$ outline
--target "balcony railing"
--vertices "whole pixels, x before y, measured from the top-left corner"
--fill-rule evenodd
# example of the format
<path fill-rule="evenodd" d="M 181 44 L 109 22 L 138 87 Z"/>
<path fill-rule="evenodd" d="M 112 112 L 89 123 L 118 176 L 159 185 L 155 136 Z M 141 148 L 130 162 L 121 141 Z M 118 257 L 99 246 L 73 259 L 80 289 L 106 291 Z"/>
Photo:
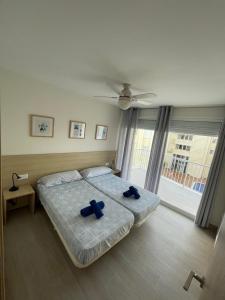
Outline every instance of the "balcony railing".
<path fill-rule="evenodd" d="M 189 161 L 188 159 L 182 158 L 178 155 L 172 154 L 166 154 L 164 160 L 163 166 L 162 175 L 163 176 L 183 186 L 183 187 L 191 189 L 199 193 L 203 193 L 209 171 L 209 166 Z M 133 155 L 132 168 L 142 169 L 147 170 L 148 164 L 150 153 L 150 149 L 134 149 Z"/>
<path fill-rule="evenodd" d="M 192 188 L 190 189 L 197 191 L 195 192 L 203 193 L 208 175 L 210 166 L 189 161 L 188 159 L 182 158 L 181 159 L 179 155 L 169 155 L 167 154 L 164 159 L 162 174 L 162 176 L 166 177 L 187 188 Z"/>

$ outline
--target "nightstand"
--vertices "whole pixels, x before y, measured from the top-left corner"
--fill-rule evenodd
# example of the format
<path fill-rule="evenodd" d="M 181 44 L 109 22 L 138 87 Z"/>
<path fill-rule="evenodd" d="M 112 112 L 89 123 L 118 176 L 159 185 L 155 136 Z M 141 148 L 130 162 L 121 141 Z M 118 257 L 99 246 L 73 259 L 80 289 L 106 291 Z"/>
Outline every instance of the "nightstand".
<path fill-rule="evenodd" d="M 11 192 L 7 189 L 3 190 L 3 197 L 4 215 L 4 224 L 6 224 L 7 218 L 7 201 L 13 200 L 17 200 L 18 201 L 23 198 L 23 197 L 28 196 L 29 200 L 30 209 L 33 214 L 35 210 L 35 192 L 31 185 L 27 184 L 25 185 L 21 185 L 17 191 Z"/>
<path fill-rule="evenodd" d="M 121 170 L 117 169 L 114 169 L 112 172 L 112 174 L 118 176 L 119 178 L 121 174 Z"/>

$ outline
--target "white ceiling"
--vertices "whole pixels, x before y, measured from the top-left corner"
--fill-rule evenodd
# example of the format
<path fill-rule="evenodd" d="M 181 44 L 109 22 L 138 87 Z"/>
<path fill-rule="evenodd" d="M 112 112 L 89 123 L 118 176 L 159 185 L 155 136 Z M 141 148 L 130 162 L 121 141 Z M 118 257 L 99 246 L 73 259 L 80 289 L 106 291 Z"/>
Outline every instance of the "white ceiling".
<path fill-rule="evenodd" d="M 209 105 L 218 105 L 225 104 L 225 0 L 212 0 L 88 0 L 1 0 L 0 29 L 0 65 L 6 68 L 21 72 L 57 85 L 61 87 L 72 89 L 83 96 L 104 95 L 114 96 L 110 87 L 119 88 L 118 83 L 127 82 L 133 84 L 136 90 L 141 92 L 150 91 L 158 95 L 153 101 L 155 105 L 169 104 L 178 106 Z"/>

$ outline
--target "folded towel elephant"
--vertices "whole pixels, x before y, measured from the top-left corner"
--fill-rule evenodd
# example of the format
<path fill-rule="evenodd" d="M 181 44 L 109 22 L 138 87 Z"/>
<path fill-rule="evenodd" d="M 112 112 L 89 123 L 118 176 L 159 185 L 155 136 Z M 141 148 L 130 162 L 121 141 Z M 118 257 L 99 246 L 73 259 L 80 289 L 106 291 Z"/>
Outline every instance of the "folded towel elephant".
<path fill-rule="evenodd" d="M 97 219 L 99 219 L 104 215 L 100 207 L 96 202 L 97 201 L 93 200 L 89 202 L 91 203 L 90 204 Z"/>
<path fill-rule="evenodd" d="M 129 197 L 134 196 L 135 199 L 139 199 L 140 197 L 140 195 L 138 191 L 134 186 L 130 186 L 128 191 L 124 192 L 123 195 L 123 196 L 128 198 Z"/>
<path fill-rule="evenodd" d="M 81 210 L 80 212 L 81 216 L 85 217 L 89 216 L 94 213 L 95 213 L 97 219 L 98 219 L 103 216 L 103 214 L 101 210 L 103 209 L 105 205 L 103 201 L 97 202 L 95 200 L 91 200 L 93 201 L 90 201 L 90 206 L 88 206 L 82 209 Z"/>

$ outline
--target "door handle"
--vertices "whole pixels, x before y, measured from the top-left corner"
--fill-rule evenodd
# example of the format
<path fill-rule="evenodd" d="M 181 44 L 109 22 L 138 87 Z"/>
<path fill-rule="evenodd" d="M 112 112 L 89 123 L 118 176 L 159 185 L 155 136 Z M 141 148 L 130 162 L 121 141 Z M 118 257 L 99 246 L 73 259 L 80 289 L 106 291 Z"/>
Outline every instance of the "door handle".
<path fill-rule="evenodd" d="M 187 291 L 188 291 L 189 288 L 192 282 L 192 280 L 193 278 L 197 280 L 200 284 L 200 287 L 203 288 L 205 282 L 205 278 L 203 277 L 202 277 L 193 271 L 192 270 L 189 274 L 189 275 L 183 287 L 184 290 Z"/>

